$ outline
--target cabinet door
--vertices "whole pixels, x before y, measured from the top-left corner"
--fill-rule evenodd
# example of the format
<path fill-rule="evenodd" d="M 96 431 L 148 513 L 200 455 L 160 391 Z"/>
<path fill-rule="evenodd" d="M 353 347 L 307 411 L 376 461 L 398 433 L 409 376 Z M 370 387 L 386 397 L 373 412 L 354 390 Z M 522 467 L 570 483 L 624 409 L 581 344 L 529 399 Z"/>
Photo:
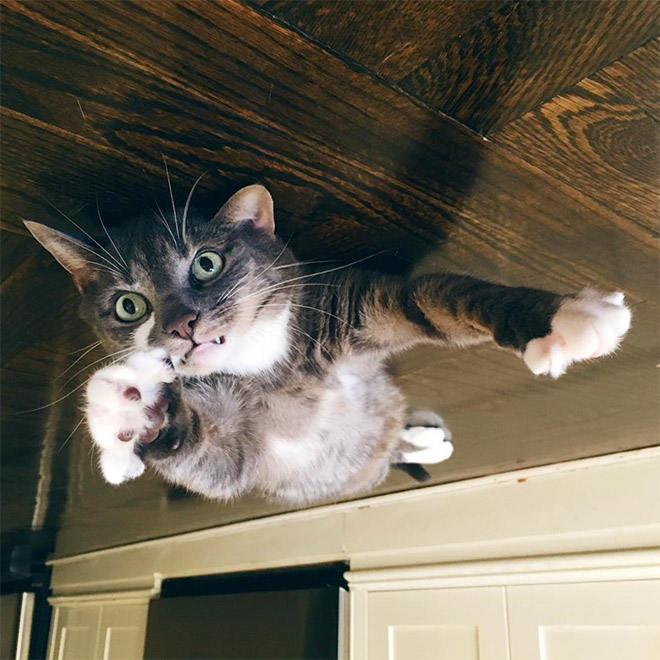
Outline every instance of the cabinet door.
<path fill-rule="evenodd" d="M 385 592 L 370 592 L 366 600 L 367 658 L 375 660 L 440 660 L 507 659 L 507 649 L 504 592 L 502 587 L 486 588 L 438 589 Z"/>
<path fill-rule="evenodd" d="M 101 660 L 138 660 L 143 657 L 148 607 L 148 602 L 137 604 L 120 604 L 106 605 L 102 607 L 100 628 L 101 632 L 100 646 L 96 656 Z"/>
<path fill-rule="evenodd" d="M 59 607 L 55 619 L 55 627 L 49 657 L 53 660 L 89 660 L 95 657 L 99 627 L 100 612 L 101 608 L 97 606 L 87 606 L 83 607 Z"/>
<path fill-rule="evenodd" d="M 507 587 L 507 594 L 511 650 L 511 660 L 623 660 L 657 660 L 660 656 L 660 581 L 656 580 L 641 581 L 546 585 Z"/>

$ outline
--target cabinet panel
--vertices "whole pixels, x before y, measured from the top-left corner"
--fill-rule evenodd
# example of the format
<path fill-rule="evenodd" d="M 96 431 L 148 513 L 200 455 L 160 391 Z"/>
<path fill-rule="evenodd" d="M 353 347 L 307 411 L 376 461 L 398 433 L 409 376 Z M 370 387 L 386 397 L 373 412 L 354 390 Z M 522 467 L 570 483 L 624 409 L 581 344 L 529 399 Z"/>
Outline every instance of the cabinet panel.
<path fill-rule="evenodd" d="M 479 656 L 478 631 L 475 626 L 442 626 L 395 625 L 389 627 L 389 641 L 390 657 L 400 660 L 404 658 L 408 660 L 451 660 L 458 658 L 469 660 L 478 660 Z"/>
<path fill-rule="evenodd" d="M 58 660 L 89 660 L 94 657 L 97 644 L 98 630 L 100 615 L 100 607 L 89 606 L 78 608 L 61 608 L 57 621 L 58 627 L 51 652 L 51 658 Z"/>
<path fill-rule="evenodd" d="M 137 660 L 143 658 L 148 606 L 146 602 L 145 604 L 129 604 L 103 605 L 101 619 L 101 629 L 103 636 L 102 646 L 96 656 L 104 660 Z"/>
<path fill-rule="evenodd" d="M 602 660 L 620 660 L 626 658 L 637 660 L 655 660 L 660 657 L 660 581 L 656 580 L 642 581 L 524 586 L 507 588 L 511 651 L 511 660 L 582 660 L 587 657 Z"/>
<path fill-rule="evenodd" d="M 501 587 L 415 590 L 392 592 L 370 592 L 367 599 L 367 657 L 376 660 L 438 660 L 507 658 L 507 650 L 504 591 Z"/>
<path fill-rule="evenodd" d="M 49 651 L 49 660 L 137 660 L 143 658 L 148 605 L 146 598 L 144 603 L 109 600 L 93 603 L 57 605 L 52 622 L 53 627 Z"/>

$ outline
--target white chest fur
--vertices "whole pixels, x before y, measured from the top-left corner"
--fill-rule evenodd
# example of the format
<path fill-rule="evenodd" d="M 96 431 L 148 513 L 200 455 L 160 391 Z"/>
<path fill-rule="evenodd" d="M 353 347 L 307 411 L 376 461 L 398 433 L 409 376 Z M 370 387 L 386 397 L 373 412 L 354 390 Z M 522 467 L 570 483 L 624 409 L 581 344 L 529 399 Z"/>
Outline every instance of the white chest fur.
<path fill-rule="evenodd" d="M 257 320 L 247 332 L 241 336 L 227 336 L 227 354 L 223 356 L 218 366 L 218 371 L 243 376 L 253 375 L 271 368 L 278 362 L 286 358 L 289 348 L 288 328 L 290 319 L 290 307 L 288 306 L 273 319 Z"/>

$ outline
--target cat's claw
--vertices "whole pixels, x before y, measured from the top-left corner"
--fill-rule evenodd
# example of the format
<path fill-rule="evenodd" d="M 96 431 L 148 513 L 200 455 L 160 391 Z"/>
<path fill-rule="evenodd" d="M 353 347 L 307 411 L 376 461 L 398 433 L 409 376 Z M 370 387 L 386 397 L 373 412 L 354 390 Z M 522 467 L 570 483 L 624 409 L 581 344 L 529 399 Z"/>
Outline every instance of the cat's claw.
<path fill-rule="evenodd" d="M 630 327 L 631 313 L 624 303 L 624 295 L 619 292 L 607 295 L 603 295 L 591 289 L 585 289 L 576 296 L 565 300 L 560 306 L 552 321 L 550 334 L 541 338 L 534 339 L 528 343 L 523 355 L 524 361 L 534 374 L 548 374 L 555 378 L 564 374 L 569 366 L 574 362 L 600 357 L 614 352 Z"/>
<path fill-rule="evenodd" d="M 163 395 L 163 385 L 172 382 L 175 378 L 174 370 L 165 351 L 160 348 L 133 354 L 123 363 L 110 366 L 95 373 L 89 381 L 86 392 L 86 418 L 93 441 L 100 449 L 100 464 L 103 475 L 109 483 L 118 484 L 141 475 L 145 466 L 135 452 L 135 444 L 146 444 L 155 440 L 161 430 L 167 425 L 167 401 Z"/>

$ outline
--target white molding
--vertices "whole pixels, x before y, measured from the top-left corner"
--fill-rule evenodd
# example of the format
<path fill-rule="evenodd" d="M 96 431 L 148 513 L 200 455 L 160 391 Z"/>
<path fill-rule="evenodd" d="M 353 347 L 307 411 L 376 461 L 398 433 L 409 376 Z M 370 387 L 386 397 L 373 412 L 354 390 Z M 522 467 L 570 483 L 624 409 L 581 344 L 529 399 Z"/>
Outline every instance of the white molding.
<path fill-rule="evenodd" d="M 605 581 L 660 579 L 660 548 L 540 557 L 527 557 L 487 561 L 482 561 L 357 571 L 349 571 L 344 574 L 351 591 L 363 590 L 374 591 L 409 589 L 445 588 L 460 586 L 504 586 L 522 584 L 536 584 Z"/>
<path fill-rule="evenodd" d="M 343 511 L 349 511 L 393 502 L 400 503 L 456 491 L 469 490 L 497 484 L 526 481 L 540 476 L 585 470 L 619 464 L 660 459 L 660 445 L 647 448 L 530 468 L 428 487 L 417 488 L 390 494 L 370 497 L 337 504 L 327 505 L 211 528 L 119 546 L 68 556 L 53 558 L 47 561 L 46 565 L 55 566 L 76 562 L 84 558 L 89 559 L 124 552 L 129 547 L 134 549 L 163 546 L 175 538 L 182 541 L 194 541 L 277 524 L 285 521 L 319 517 L 320 515 Z"/>
<path fill-rule="evenodd" d="M 338 618 L 338 633 L 337 638 L 338 660 L 350 660 L 350 653 L 350 593 L 341 587 L 338 594 L 339 603 Z"/>
<path fill-rule="evenodd" d="M 472 562 L 573 553 L 613 552 L 660 546 L 660 447 L 650 448 L 545 466 L 326 506 L 52 560 L 53 572 L 51 583 L 55 596 L 152 589 L 161 575 L 166 578 L 261 569 L 342 560 L 350 562 L 356 586 L 360 579 L 354 571 L 391 567 L 435 564 L 456 565 Z M 463 579 L 468 575 L 437 575 L 436 579 Z"/>
<path fill-rule="evenodd" d="M 35 599 L 35 593 L 22 592 L 21 605 L 16 652 L 16 660 L 27 660 L 29 656 L 29 651 L 33 620 Z"/>
<path fill-rule="evenodd" d="M 161 589 L 157 588 L 150 589 L 141 589 L 99 593 L 49 597 L 48 601 L 51 606 L 58 607 L 78 607 L 106 605 L 145 603 L 154 597 L 159 595 Z"/>

